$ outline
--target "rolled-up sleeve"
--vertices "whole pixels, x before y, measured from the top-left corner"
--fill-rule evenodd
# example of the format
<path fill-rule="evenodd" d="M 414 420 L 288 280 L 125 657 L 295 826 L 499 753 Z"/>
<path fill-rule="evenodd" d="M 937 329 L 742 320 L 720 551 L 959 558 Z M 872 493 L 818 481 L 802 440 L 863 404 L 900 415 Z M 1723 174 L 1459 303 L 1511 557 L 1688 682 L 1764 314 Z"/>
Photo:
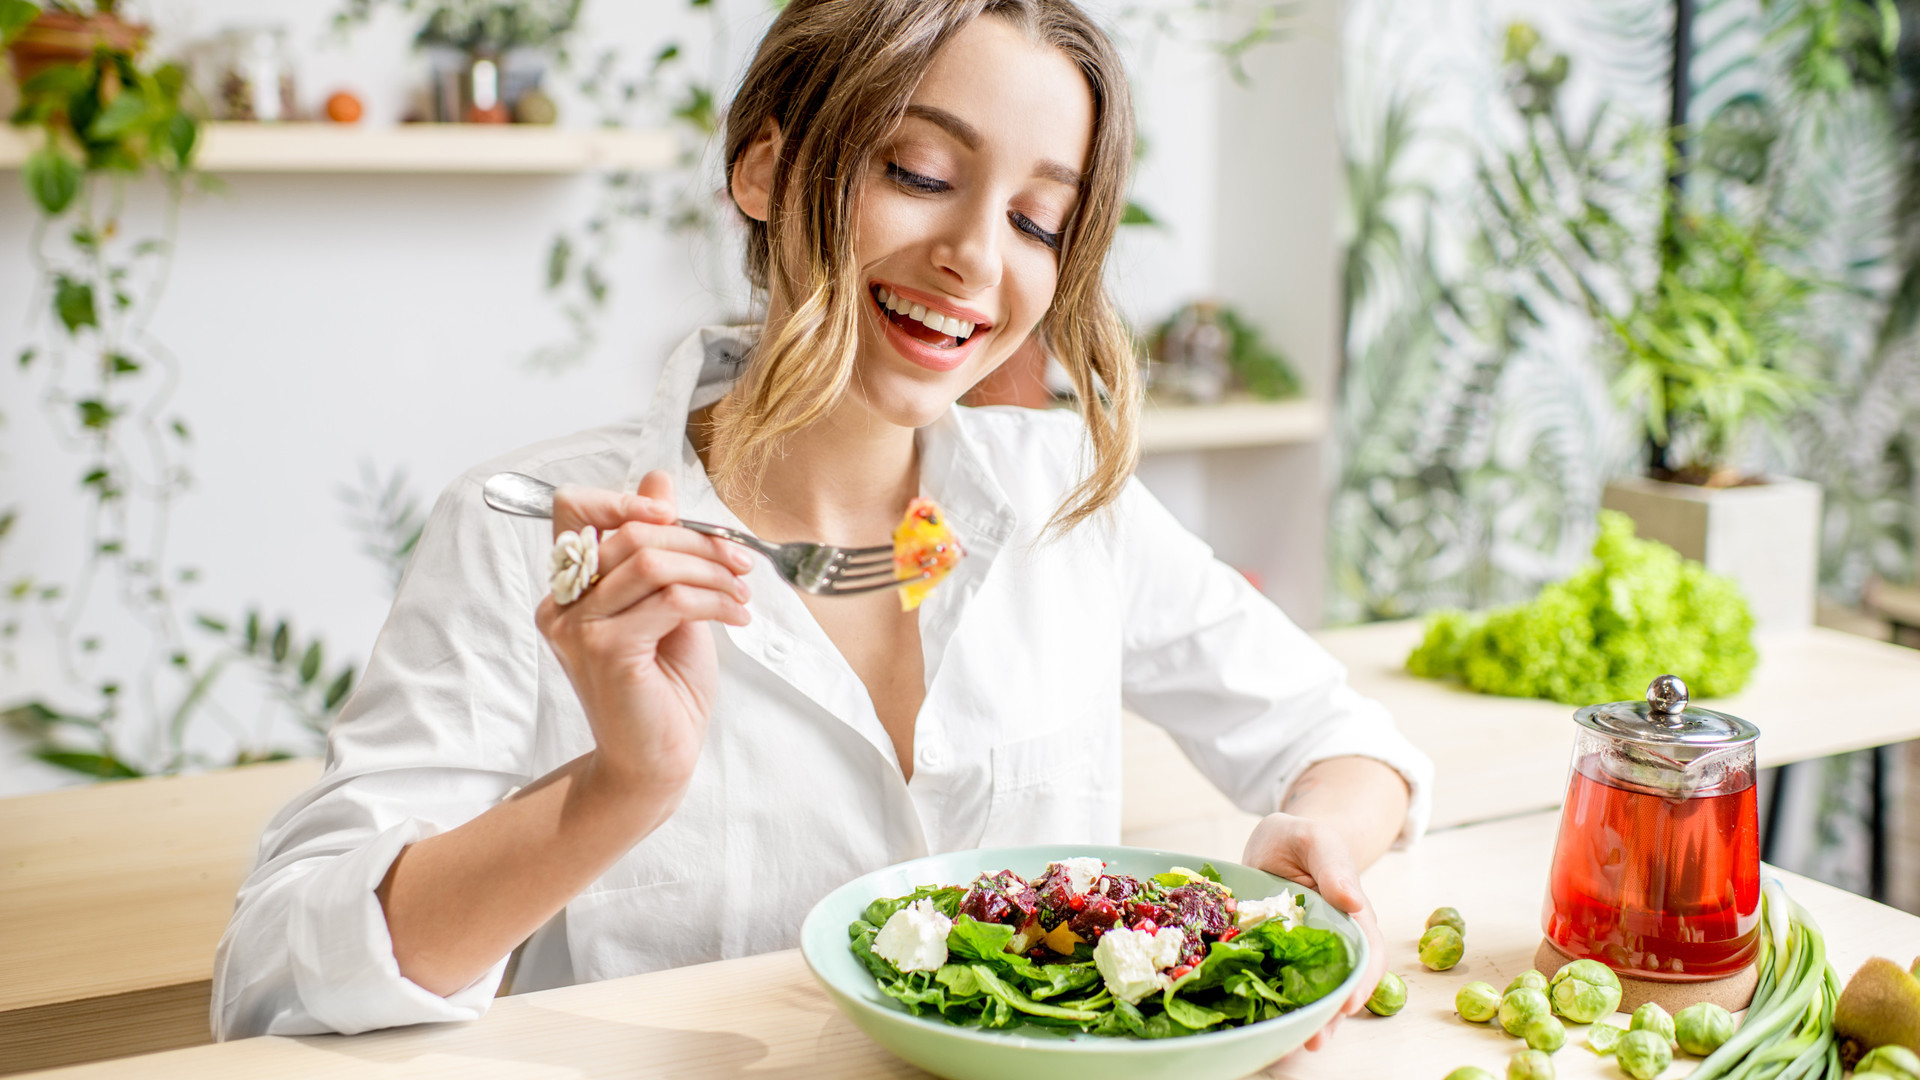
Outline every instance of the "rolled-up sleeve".
<path fill-rule="evenodd" d="M 1241 808 L 1260 815 L 1274 811 L 1299 775 L 1315 762 L 1358 755 L 1385 763 L 1406 781 L 1411 799 L 1395 847 L 1410 845 L 1425 831 L 1431 805 L 1432 762 L 1399 732 L 1385 708 L 1349 687 L 1343 666 L 1239 574 L 1184 528 L 1135 479 L 1116 504 L 1116 560 L 1125 607 L 1123 693 L 1127 707 L 1167 730 L 1196 767 Z"/>
<path fill-rule="evenodd" d="M 506 958 L 466 988 L 442 998 L 401 975 L 375 890 L 404 846 L 471 820 L 528 780 L 542 644 L 534 625 L 529 563 L 536 525 L 487 512 L 471 474 L 446 489 L 430 516 L 363 677 L 329 732 L 327 766 L 319 783 L 275 816 L 262 840 L 258 865 L 241 890 L 215 959 L 210 1019 L 216 1040 L 271 1034 L 347 1033 L 424 1022 L 474 1019 L 485 1012 L 504 973 Z"/>

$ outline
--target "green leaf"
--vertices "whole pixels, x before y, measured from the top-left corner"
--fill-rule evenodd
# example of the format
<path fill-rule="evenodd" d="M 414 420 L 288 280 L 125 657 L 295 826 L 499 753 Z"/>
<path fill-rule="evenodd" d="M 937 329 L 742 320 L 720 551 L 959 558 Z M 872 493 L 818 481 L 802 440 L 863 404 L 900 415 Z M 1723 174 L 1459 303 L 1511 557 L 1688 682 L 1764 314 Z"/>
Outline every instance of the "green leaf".
<path fill-rule="evenodd" d="M 38 700 L 26 702 L 0 711 L 0 723 L 9 729 L 34 738 L 44 738 L 49 728 L 69 719 Z"/>
<path fill-rule="evenodd" d="M 570 241 L 564 234 L 555 238 L 549 252 L 547 265 L 546 286 L 549 290 L 555 289 L 565 281 L 572 257 L 572 247 Z"/>
<path fill-rule="evenodd" d="M 276 664 L 283 663 L 288 655 L 291 641 L 291 632 L 288 625 L 284 620 L 277 624 L 271 639 L 270 656 Z"/>
<path fill-rule="evenodd" d="M 166 129 L 167 143 L 172 151 L 178 167 L 184 169 L 191 165 L 194 152 L 196 148 L 199 129 L 197 123 L 185 112 L 175 112 L 169 120 Z"/>
<path fill-rule="evenodd" d="M 75 403 L 76 410 L 79 412 L 82 425 L 90 429 L 100 430 L 108 427 L 118 414 L 118 411 L 105 403 L 95 399 L 83 399 Z"/>
<path fill-rule="evenodd" d="M 1201 875 L 1207 879 L 1217 884 L 1224 884 L 1223 880 L 1215 867 L 1209 862 L 1204 862 L 1200 868 Z"/>
<path fill-rule="evenodd" d="M 136 373 L 141 370 L 141 366 L 135 361 L 123 354 L 113 353 L 104 358 L 108 373 L 115 375 Z"/>
<path fill-rule="evenodd" d="M 149 104 L 145 96 L 138 90 L 127 89 L 122 91 L 93 121 L 86 129 L 87 140 L 94 142 L 109 142 L 127 134 L 147 118 Z"/>
<path fill-rule="evenodd" d="M 38 355 L 37 349 L 30 347 L 22 349 L 18 355 L 17 361 L 19 366 L 24 369 L 29 366 Z"/>
<path fill-rule="evenodd" d="M 250 654 L 257 652 L 260 639 L 260 625 L 257 611 L 249 610 L 244 624 L 243 639 L 245 651 Z"/>
<path fill-rule="evenodd" d="M 51 217 L 60 214 L 73 202 L 81 187 L 83 172 L 82 167 L 50 143 L 28 156 L 23 165 L 23 179 L 29 192 L 45 214 Z"/>
<path fill-rule="evenodd" d="M 309 646 L 302 657 L 298 671 L 299 682 L 303 685 L 311 685 L 320 670 L 322 659 L 322 644 L 316 641 Z"/>
<path fill-rule="evenodd" d="M 169 426 L 174 435 L 182 441 L 190 441 L 191 436 L 188 427 L 183 419 L 175 418 L 170 421 Z"/>
<path fill-rule="evenodd" d="M 47 764 L 101 779 L 122 779 L 137 778 L 145 775 L 140 771 L 111 755 L 44 748 L 35 752 L 34 756 Z"/>
<path fill-rule="evenodd" d="M 1119 225 L 1125 226 L 1134 225 L 1157 226 L 1161 224 L 1144 206 L 1130 200 L 1125 206 Z"/>
<path fill-rule="evenodd" d="M 224 635 L 229 631 L 229 624 L 215 616 L 205 613 L 196 613 L 193 617 L 195 622 L 203 628 L 215 634 Z"/>
<path fill-rule="evenodd" d="M 40 8 L 27 0 L 0 0 L 0 47 L 9 42 L 40 14 Z"/>
<path fill-rule="evenodd" d="M 54 303 L 55 310 L 62 323 L 70 334 L 75 333 L 83 326 L 98 326 L 93 289 L 90 283 L 61 274 L 56 277 Z"/>
<path fill-rule="evenodd" d="M 10 508 L 0 514 L 0 538 L 7 536 L 18 521 L 18 514 L 16 510 Z"/>
<path fill-rule="evenodd" d="M 323 701 L 323 709 L 329 712 L 335 711 L 345 700 L 352 689 L 354 678 L 354 670 L 350 667 L 342 670 L 326 691 Z"/>

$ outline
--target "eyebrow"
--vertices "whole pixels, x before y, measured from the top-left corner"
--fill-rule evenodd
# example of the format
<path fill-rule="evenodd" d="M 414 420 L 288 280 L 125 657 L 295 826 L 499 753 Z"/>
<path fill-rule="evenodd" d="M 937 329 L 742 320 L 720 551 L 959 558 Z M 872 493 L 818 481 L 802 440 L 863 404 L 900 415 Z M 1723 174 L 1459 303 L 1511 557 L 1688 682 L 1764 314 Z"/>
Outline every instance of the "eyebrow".
<path fill-rule="evenodd" d="M 904 115 L 927 121 L 943 129 L 971 151 L 978 151 L 981 140 L 978 130 L 955 114 L 933 106 L 909 104 Z M 1042 159 L 1034 166 L 1036 176 L 1078 189 L 1082 179 L 1080 172 L 1052 159 Z"/>

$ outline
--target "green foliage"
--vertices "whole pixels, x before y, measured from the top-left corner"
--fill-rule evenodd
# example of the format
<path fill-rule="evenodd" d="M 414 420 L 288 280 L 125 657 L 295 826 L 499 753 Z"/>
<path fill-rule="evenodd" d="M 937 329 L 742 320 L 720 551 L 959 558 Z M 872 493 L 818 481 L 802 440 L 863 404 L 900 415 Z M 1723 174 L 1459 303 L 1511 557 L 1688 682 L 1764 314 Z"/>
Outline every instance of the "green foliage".
<path fill-rule="evenodd" d="M 1699 698 L 1728 696 L 1744 686 L 1758 658 L 1752 642 L 1753 619 L 1735 584 L 1656 542 L 1634 538 L 1632 522 L 1623 515 L 1603 510 L 1592 561 L 1564 580 L 1547 586 L 1529 603 L 1478 615 L 1449 610 L 1428 617 L 1426 638 L 1407 659 L 1407 670 L 1422 677 L 1458 680 L 1479 693 L 1545 698 L 1575 705 L 1640 698 L 1651 678 L 1663 673 L 1679 674 Z"/>
<path fill-rule="evenodd" d="M 1221 321 L 1230 334 L 1228 361 L 1235 375 L 1254 397 L 1271 400 L 1298 396 L 1301 392 L 1301 382 L 1284 354 L 1264 340 L 1257 329 L 1250 324 L 1232 307 L 1223 307 L 1220 312 Z"/>
<path fill-rule="evenodd" d="M 1764 229 L 1744 226 L 1723 213 L 1707 213 L 1678 219 L 1670 237 L 1670 256 L 1654 289 L 1628 316 L 1609 319 L 1626 357 L 1615 388 L 1623 399 L 1637 403 L 1649 438 L 1660 447 L 1673 449 L 1677 436 L 1693 436 L 1681 457 L 1668 456 L 1667 465 L 1676 472 L 1709 474 L 1731 467 L 1745 431 L 1755 422 L 1776 426 L 1811 400 L 1819 385 L 1793 368 L 1805 348 L 1793 324 L 1815 286 L 1770 259 Z"/>
<path fill-rule="evenodd" d="M 405 13 L 426 15 L 414 39 L 417 47 L 446 46 L 469 52 L 502 53 L 509 49 L 549 47 L 564 42 L 577 24 L 583 0 L 357 0 L 348 0 L 333 18 L 338 32 L 367 21 L 380 6 L 392 6 Z"/>

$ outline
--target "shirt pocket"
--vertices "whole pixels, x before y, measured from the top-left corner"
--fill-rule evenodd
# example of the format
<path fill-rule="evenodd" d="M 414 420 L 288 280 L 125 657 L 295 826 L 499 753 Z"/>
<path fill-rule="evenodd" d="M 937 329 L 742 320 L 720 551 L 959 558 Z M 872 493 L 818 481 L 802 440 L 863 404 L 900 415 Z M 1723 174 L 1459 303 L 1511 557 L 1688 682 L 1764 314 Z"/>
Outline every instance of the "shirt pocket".
<path fill-rule="evenodd" d="M 980 847 L 1048 843 L 1117 844 L 1119 835 L 1118 777 L 1103 782 L 1094 773 L 1088 731 L 1070 726 L 994 746 L 991 752 L 991 794 Z"/>

